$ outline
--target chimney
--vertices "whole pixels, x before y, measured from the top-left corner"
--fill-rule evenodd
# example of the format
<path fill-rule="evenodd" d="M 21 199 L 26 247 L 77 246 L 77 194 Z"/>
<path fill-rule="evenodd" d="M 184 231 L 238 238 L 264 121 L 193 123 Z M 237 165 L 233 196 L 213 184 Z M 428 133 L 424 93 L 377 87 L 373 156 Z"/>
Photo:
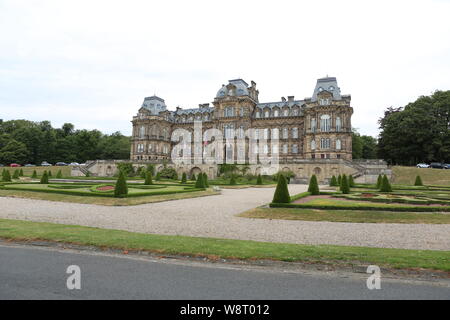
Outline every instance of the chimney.
<path fill-rule="evenodd" d="M 254 87 L 256 87 L 256 83 L 252 80 L 251 82 L 251 86 Z"/>
<path fill-rule="evenodd" d="M 288 101 L 290 102 L 294 101 L 294 96 L 288 96 Z"/>
<path fill-rule="evenodd" d="M 281 99 L 284 103 L 286 100 L 286 98 L 285 97 L 281 97 Z"/>

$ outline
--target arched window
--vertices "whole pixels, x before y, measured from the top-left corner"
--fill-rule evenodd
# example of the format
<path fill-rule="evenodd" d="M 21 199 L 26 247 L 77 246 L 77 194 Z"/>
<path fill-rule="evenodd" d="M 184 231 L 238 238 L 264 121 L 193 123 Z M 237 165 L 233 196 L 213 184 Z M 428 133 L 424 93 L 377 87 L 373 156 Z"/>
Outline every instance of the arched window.
<path fill-rule="evenodd" d="M 277 108 L 275 111 L 274 109 L 274 117 L 278 117 L 279 116 L 279 112 Z"/>
<path fill-rule="evenodd" d="M 341 150 L 341 140 L 337 139 L 339 140 L 336 140 L 336 148 L 337 150 Z"/>
<path fill-rule="evenodd" d="M 320 126 L 321 126 L 320 128 L 322 132 L 326 132 L 330 131 L 331 125 L 331 117 L 328 115 L 322 115 L 320 118 L 321 123 Z"/>
<path fill-rule="evenodd" d="M 264 117 L 267 118 L 269 117 L 269 112 L 267 109 L 264 114 Z"/>
<path fill-rule="evenodd" d="M 341 131 L 341 119 L 340 117 L 336 117 L 336 130 L 337 132 Z"/>
<path fill-rule="evenodd" d="M 311 143 L 311 150 L 315 150 L 316 148 L 316 144 L 315 140 L 312 140 Z"/>

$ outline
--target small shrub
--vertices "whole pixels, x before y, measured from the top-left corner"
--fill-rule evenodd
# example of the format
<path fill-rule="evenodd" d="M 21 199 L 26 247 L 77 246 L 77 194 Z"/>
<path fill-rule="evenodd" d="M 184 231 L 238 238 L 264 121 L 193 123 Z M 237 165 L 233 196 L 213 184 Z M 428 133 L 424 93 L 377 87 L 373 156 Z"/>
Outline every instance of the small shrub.
<path fill-rule="evenodd" d="M 131 177 L 135 175 L 134 169 L 132 163 L 119 163 L 118 162 L 117 167 L 120 172 L 124 172 L 125 175 L 129 177 Z M 120 177 L 120 174 L 119 175 Z"/>
<path fill-rule="evenodd" d="M 62 172 L 60 169 L 57 173 L 56 178 L 61 179 L 62 177 Z"/>
<path fill-rule="evenodd" d="M 161 175 L 159 171 L 156 175 L 156 176 L 155 180 L 158 181 L 162 180 L 161 179 Z"/>
<path fill-rule="evenodd" d="M 49 177 L 47 171 L 44 171 L 43 175 L 41 176 L 40 183 L 43 184 L 48 184 L 49 182 Z"/>
<path fill-rule="evenodd" d="M 91 174 L 88 170 L 85 175 L 86 177 L 90 177 L 91 175 Z"/>
<path fill-rule="evenodd" d="M 139 167 L 138 169 L 139 175 L 140 177 L 145 179 L 146 177 L 147 170 L 146 172 L 145 167 Z"/>
<path fill-rule="evenodd" d="M 204 180 L 203 178 L 203 174 L 201 173 L 199 173 L 197 179 L 195 186 L 195 188 L 205 188 Z"/>
<path fill-rule="evenodd" d="M 379 189 L 381 188 L 382 182 L 383 178 L 382 180 L 382 175 L 380 174 L 377 179 L 376 188 Z"/>
<path fill-rule="evenodd" d="M 339 187 L 340 186 L 341 186 L 342 179 L 342 175 L 339 174 L 338 177 L 337 182 Z"/>
<path fill-rule="evenodd" d="M 197 180 L 195 174 L 192 174 L 191 179 L 191 181 L 196 181 Z"/>
<path fill-rule="evenodd" d="M 229 184 L 232 185 L 237 185 L 237 183 L 235 175 L 231 175 L 230 181 Z"/>
<path fill-rule="evenodd" d="M 272 202 L 275 203 L 290 203 L 291 200 L 290 197 L 285 176 L 281 174 L 278 177 L 277 187 L 276 188 Z"/>
<path fill-rule="evenodd" d="M 348 194 L 350 193 L 350 189 L 349 184 L 347 178 L 345 174 L 343 174 L 341 178 L 341 180 L 340 191 L 344 194 Z"/>
<path fill-rule="evenodd" d="M 423 186 L 423 183 L 421 178 L 419 175 L 417 177 L 416 175 L 415 184 L 413 185 L 418 186 Z"/>
<path fill-rule="evenodd" d="M 203 179 L 204 185 L 207 189 L 209 187 L 208 178 L 207 174 L 205 173 L 203 173 Z"/>
<path fill-rule="evenodd" d="M 175 172 L 174 172 L 171 178 L 174 180 L 178 180 L 178 174 Z"/>
<path fill-rule="evenodd" d="M 19 174 L 19 176 L 23 177 L 24 176 L 23 169 L 20 169 Z"/>
<path fill-rule="evenodd" d="M 153 164 L 147 164 L 147 166 L 146 171 L 150 171 L 152 175 L 153 177 L 155 173 L 155 165 Z"/>
<path fill-rule="evenodd" d="M 380 190 L 382 192 L 392 192 L 392 188 L 388 179 L 386 175 L 384 175 L 382 179 L 382 182 Z"/>
<path fill-rule="evenodd" d="M 13 174 L 12 178 L 15 179 L 19 179 L 19 177 L 20 173 L 18 169 L 16 169 Z"/>
<path fill-rule="evenodd" d="M 354 187 L 355 185 L 355 183 L 352 175 L 350 174 L 348 178 L 348 181 L 349 187 Z"/>
<path fill-rule="evenodd" d="M 335 175 L 333 175 L 330 181 L 330 184 L 329 185 L 333 187 L 339 186 L 338 185 L 338 183 Z"/>
<path fill-rule="evenodd" d="M 185 172 L 183 172 L 181 182 L 181 184 L 186 184 L 187 182 L 187 176 Z"/>
<path fill-rule="evenodd" d="M 50 169 L 48 172 L 48 176 L 49 178 L 52 177 L 52 173 Z"/>
<path fill-rule="evenodd" d="M 114 193 L 114 197 L 126 197 L 128 193 L 128 188 L 125 176 L 125 172 L 124 171 L 120 171 L 119 176 L 115 185 Z"/>
<path fill-rule="evenodd" d="M 262 185 L 263 183 L 262 178 L 260 174 L 258 174 L 257 179 L 256 185 L 257 184 L 258 185 Z"/>
<path fill-rule="evenodd" d="M 6 168 L 3 172 L 2 181 L 7 182 L 11 182 L 11 176 L 9 170 L 6 170 Z"/>
<path fill-rule="evenodd" d="M 37 173 L 35 169 L 32 174 L 31 178 L 35 178 L 33 179 L 37 178 Z"/>
<path fill-rule="evenodd" d="M 150 171 L 146 171 L 145 179 L 144 184 L 147 185 L 151 185 L 153 184 L 152 177 L 152 173 Z"/>
<path fill-rule="evenodd" d="M 316 175 L 312 175 L 312 176 L 309 183 L 308 192 L 309 192 L 313 195 L 319 195 L 320 193 L 317 179 Z"/>

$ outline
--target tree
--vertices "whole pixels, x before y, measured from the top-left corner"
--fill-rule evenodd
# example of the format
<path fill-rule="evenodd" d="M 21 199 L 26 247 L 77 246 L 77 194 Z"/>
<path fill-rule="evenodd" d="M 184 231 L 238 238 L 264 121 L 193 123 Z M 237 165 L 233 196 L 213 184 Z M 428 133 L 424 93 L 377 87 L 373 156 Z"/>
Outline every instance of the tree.
<path fill-rule="evenodd" d="M 415 180 L 415 184 L 413 185 L 418 186 L 423 186 L 423 183 L 421 177 L 418 175 L 417 175 Z"/>
<path fill-rule="evenodd" d="M 122 171 L 120 171 L 118 179 L 117 179 L 114 191 L 114 197 L 117 197 L 121 198 L 126 197 L 128 194 L 128 188 L 126 180 L 125 173 Z"/>
<path fill-rule="evenodd" d="M 361 159 L 363 154 L 363 143 L 360 134 L 354 129 L 353 128 L 352 137 L 352 158 L 355 159 Z"/>
<path fill-rule="evenodd" d="M 386 175 L 384 175 L 382 179 L 382 182 L 380 190 L 382 192 L 392 192 L 392 188 L 388 179 Z"/>
<path fill-rule="evenodd" d="M 60 170 L 59 169 L 56 175 L 56 178 L 61 179 L 62 177 L 62 171 Z"/>
<path fill-rule="evenodd" d="M 348 180 L 345 174 L 343 174 L 342 177 L 341 181 L 340 190 L 343 194 L 348 194 L 350 193 L 350 189 L 349 185 Z"/>
<path fill-rule="evenodd" d="M 272 202 L 275 203 L 290 203 L 291 199 L 290 198 L 289 192 L 286 179 L 281 173 L 279 176 L 278 174 L 278 180 L 277 185 Z"/>
<path fill-rule="evenodd" d="M 313 195 L 319 195 L 320 193 L 317 179 L 316 175 L 313 174 L 311 178 L 309 183 L 308 192 L 309 192 Z"/>
<path fill-rule="evenodd" d="M 0 150 L 0 162 L 5 163 L 23 163 L 27 160 L 29 153 L 26 147 L 26 145 L 20 142 L 13 139 L 12 139 L 3 147 Z"/>
<path fill-rule="evenodd" d="M 186 184 L 187 182 L 187 176 L 185 172 L 183 172 L 181 182 L 181 184 Z"/>
<path fill-rule="evenodd" d="M 49 182 L 49 177 L 47 171 L 44 171 L 44 172 L 40 180 L 40 183 L 43 184 L 48 184 Z"/>
<path fill-rule="evenodd" d="M 144 184 L 147 185 L 151 185 L 153 184 L 152 177 L 152 173 L 149 171 L 145 171 L 145 179 Z"/>
<path fill-rule="evenodd" d="M 257 184 L 258 185 L 262 185 L 263 183 L 262 179 L 261 174 L 258 174 L 257 179 L 256 185 Z"/>
<path fill-rule="evenodd" d="M 333 186 L 338 186 L 338 182 L 335 175 L 333 175 L 330 181 L 330 184 L 328 185 Z"/>

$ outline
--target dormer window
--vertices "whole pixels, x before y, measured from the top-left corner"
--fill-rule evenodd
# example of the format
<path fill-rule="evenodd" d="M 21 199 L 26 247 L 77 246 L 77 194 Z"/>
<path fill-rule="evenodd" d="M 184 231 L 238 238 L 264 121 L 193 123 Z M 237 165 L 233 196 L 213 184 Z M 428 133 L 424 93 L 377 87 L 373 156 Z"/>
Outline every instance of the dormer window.
<path fill-rule="evenodd" d="M 322 105 L 329 105 L 331 101 L 331 99 L 329 98 L 323 98 L 319 99 L 319 104 Z"/>
<path fill-rule="evenodd" d="M 268 118 L 269 116 L 269 112 L 267 109 L 264 114 L 265 118 Z"/>
<path fill-rule="evenodd" d="M 279 111 L 278 110 L 274 110 L 274 117 L 278 117 L 279 115 Z"/>
<path fill-rule="evenodd" d="M 289 115 L 289 111 L 290 110 L 286 109 L 284 111 L 284 116 L 288 116 Z"/>

